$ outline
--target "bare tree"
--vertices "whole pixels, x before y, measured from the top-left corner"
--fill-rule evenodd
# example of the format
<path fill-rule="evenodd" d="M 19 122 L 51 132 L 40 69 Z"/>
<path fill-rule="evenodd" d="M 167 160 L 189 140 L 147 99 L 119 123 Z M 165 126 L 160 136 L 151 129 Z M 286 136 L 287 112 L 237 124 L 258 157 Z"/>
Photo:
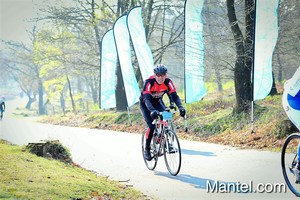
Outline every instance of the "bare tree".
<path fill-rule="evenodd" d="M 36 95 L 38 94 L 39 98 L 38 105 L 38 112 L 40 115 L 44 114 L 43 97 L 44 92 L 43 85 L 43 81 L 40 77 L 40 67 L 34 60 L 34 52 L 32 48 L 27 46 L 23 43 L 10 41 L 1 41 L 5 43 L 8 51 L 6 56 L 2 56 L 2 60 L 6 63 L 6 65 L 15 81 L 18 82 L 21 89 L 26 95 L 28 97 L 28 101 L 26 105 L 26 109 L 30 109 L 33 102 L 36 101 Z M 29 33 L 31 37 L 30 37 L 33 43 L 36 37 L 36 26 L 34 26 L 32 32 Z"/>
<path fill-rule="evenodd" d="M 234 4 L 235 0 L 226 0 L 228 12 L 228 17 L 234 39 L 235 39 L 236 54 L 236 58 L 234 70 L 234 78 L 236 97 L 236 111 L 239 112 L 248 111 L 250 107 L 251 95 L 251 69 L 250 64 L 251 58 L 251 45 L 252 41 L 251 41 L 253 33 L 253 0 L 245 0 L 245 12 L 246 20 L 245 18 L 246 35 L 245 39 L 243 35 L 237 19 Z"/>
<path fill-rule="evenodd" d="M 285 80 L 290 78 L 294 73 L 298 67 L 300 62 L 300 39 L 299 41 L 300 30 L 299 19 L 300 15 L 299 11 L 300 7 L 300 1 L 294 0 L 285 0 L 280 2 L 279 11 L 278 16 L 279 14 L 279 31 L 278 38 L 274 53 L 274 76 L 279 83 Z"/>

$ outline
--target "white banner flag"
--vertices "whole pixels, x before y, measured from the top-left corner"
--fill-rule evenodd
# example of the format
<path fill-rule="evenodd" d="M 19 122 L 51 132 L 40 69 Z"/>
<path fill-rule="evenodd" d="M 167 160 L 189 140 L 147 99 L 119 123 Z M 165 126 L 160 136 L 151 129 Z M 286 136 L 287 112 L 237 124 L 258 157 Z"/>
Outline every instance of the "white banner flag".
<path fill-rule="evenodd" d="M 125 90 L 128 107 L 129 107 L 138 102 L 140 94 L 140 90 L 138 86 L 137 80 L 133 70 L 131 54 L 130 42 L 130 38 L 126 22 L 127 17 L 128 16 L 124 15 L 120 17 L 119 17 L 117 21 L 115 22 L 113 30 L 114 30 L 114 36 L 116 44 L 116 47 L 118 55 L 121 68 L 122 74 Z"/>

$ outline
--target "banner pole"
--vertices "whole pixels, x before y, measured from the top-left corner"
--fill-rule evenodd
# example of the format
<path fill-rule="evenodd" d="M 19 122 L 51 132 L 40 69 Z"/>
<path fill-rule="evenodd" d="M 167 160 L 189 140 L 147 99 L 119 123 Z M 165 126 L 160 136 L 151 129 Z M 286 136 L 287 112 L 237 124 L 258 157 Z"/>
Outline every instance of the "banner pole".
<path fill-rule="evenodd" d="M 183 55 L 184 71 L 183 77 L 184 81 L 184 98 L 185 110 L 187 110 L 186 107 L 186 103 L 187 105 L 186 100 L 186 65 L 185 58 L 186 60 L 185 53 L 185 47 L 186 43 L 185 38 L 184 40 L 184 45 L 183 49 L 184 48 L 183 52 L 184 56 Z M 187 0 L 185 0 L 184 7 L 184 38 L 186 37 L 186 22 L 185 24 L 186 20 L 186 6 Z M 184 118 L 185 132 L 188 132 L 188 127 L 186 114 Z"/>
<path fill-rule="evenodd" d="M 251 84 L 251 116 L 251 134 L 252 134 L 256 133 L 254 131 L 254 73 L 255 55 L 255 43 L 256 25 L 256 10 L 257 0 L 255 0 L 254 3 L 254 18 L 253 27 L 254 25 L 253 32 L 254 30 L 253 37 L 253 47 L 252 51 L 253 51 L 252 57 L 253 55 L 252 62 L 251 79 L 252 79 Z"/>
<path fill-rule="evenodd" d="M 130 125 L 131 127 L 132 125 L 130 114 L 130 109 L 131 108 L 127 107 L 128 117 Z"/>
<path fill-rule="evenodd" d="M 186 48 L 185 47 L 186 43 L 185 39 L 186 35 L 186 23 L 185 25 L 186 21 L 186 6 L 187 0 L 185 0 L 184 7 L 184 39 L 183 52 L 183 56 L 184 72 L 183 76 L 184 84 L 184 102 L 186 105 L 186 77 L 185 79 L 186 73 L 186 67 L 185 56 L 185 52 Z"/>

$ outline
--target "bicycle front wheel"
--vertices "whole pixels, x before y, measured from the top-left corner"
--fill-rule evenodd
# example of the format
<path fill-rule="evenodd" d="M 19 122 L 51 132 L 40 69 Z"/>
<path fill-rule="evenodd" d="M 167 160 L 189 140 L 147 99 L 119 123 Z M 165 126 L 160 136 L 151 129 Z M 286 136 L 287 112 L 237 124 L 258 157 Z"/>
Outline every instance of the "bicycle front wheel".
<path fill-rule="evenodd" d="M 156 153 L 155 148 L 155 144 L 153 142 L 153 138 L 151 141 L 150 148 L 151 146 L 150 152 L 152 159 L 150 161 L 146 160 L 144 156 L 146 140 L 146 136 L 147 128 L 142 135 L 142 153 L 145 164 L 149 170 L 154 170 L 157 164 L 157 157 L 155 151 Z"/>
<path fill-rule="evenodd" d="M 281 163 L 283 175 L 286 182 L 289 188 L 296 196 L 300 197 L 300 180 L 299 182 L 300 177 L 300 173 L 298 165 L 298 146 L 300 143 L 300 134 L 298 133 L 294 133 L 287 137 L 283 145 L 282 151 L 281 154 Z"/>
<path fill-rule="evenodd" d="M 165 163 L 170 174 L 174 176 L 175 176 L 179 173 L 181 166 L 181 150 L 178 138 L 175 132 L 171 130 L 166 130 L 165 135 L 164 152 L 164 157 Z"/>

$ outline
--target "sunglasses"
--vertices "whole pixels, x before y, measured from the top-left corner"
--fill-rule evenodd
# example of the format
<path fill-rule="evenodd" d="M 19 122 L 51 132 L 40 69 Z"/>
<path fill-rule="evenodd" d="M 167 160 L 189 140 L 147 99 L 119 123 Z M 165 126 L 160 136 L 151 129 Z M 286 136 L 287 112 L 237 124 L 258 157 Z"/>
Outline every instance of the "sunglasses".
<path fill-rule="evenodd" d="M 167 74 L 156 74 L 157 77 L 162 77 L 166 75 Z"/>

